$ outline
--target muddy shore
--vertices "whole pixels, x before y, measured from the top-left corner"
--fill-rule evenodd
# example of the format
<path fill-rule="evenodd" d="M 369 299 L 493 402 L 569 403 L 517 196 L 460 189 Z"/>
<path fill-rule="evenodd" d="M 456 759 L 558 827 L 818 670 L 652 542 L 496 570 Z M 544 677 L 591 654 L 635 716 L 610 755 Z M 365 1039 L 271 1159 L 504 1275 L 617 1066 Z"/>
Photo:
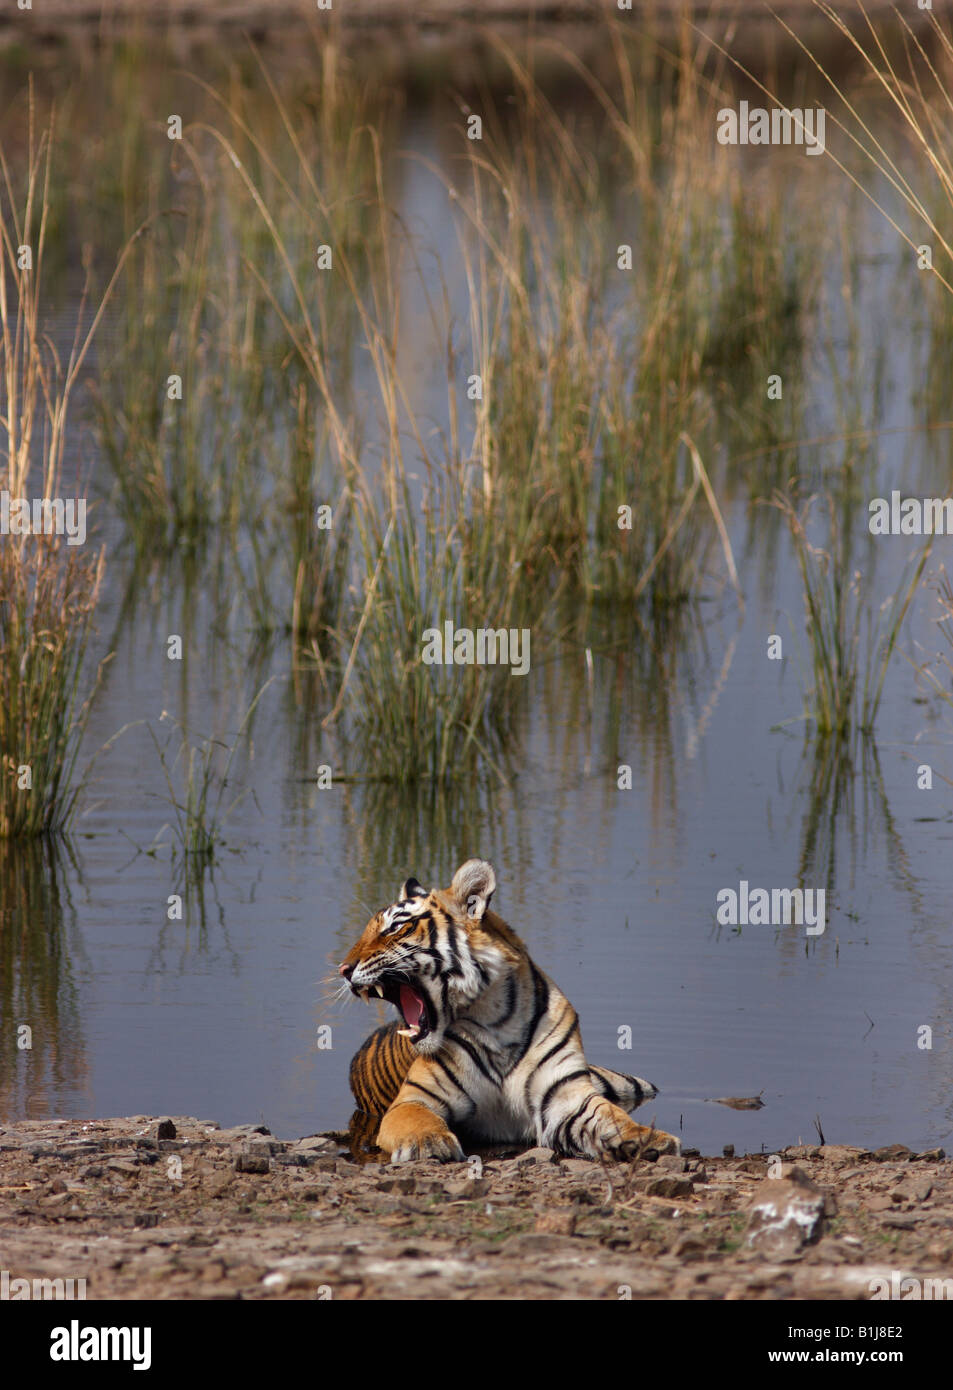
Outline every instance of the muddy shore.
<path fill-rule="evenodd" d="M 872 1152 L 845 1145 L 797 1146 L 778 1155 L 686 1156 L 607 1167 L 582 1159 L 554 1161 L 548 1150 L 491 1150 L 456 1165 L 416 1164 L 394 1169 L 378 1161 L 355 1163 L 339 1135 L 282 1141 L 253 1124 L 225 1130 L 208 1120 L 135 1116 L 120 1119 L 25 1121 L 0 1125 L 0 1299 L 44 1295 L 36 1280 L 85 1280 L 86 1299 L 542 1299 L 837 1299 L 953 1297 L 953 1161 L 938 1149 L 917 1155 L 899 1144 Z"/>

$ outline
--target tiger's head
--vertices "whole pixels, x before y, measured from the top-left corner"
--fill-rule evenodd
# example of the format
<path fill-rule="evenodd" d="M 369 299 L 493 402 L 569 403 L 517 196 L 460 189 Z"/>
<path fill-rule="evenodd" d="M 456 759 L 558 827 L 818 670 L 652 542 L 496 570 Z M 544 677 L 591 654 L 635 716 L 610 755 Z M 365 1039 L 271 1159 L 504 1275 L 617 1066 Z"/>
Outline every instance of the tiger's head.
<path fill-rule="evenodd" d="M 339 968 L 354 994 L 364 998 L 380 997 L 398 1007 L 405 1026 L 399 1030 L 423 1054 L 437 1051 L 447 1027 L 479 997 L 519 955 L 516 940 L 502 921 L 486 911 L 496 886 L 495 871 L 487 861 L 472 858 L 459 867 L 448 890 L 426 890 L 412 877 L 401 886 L 397 902 L 375 914 Z"/>

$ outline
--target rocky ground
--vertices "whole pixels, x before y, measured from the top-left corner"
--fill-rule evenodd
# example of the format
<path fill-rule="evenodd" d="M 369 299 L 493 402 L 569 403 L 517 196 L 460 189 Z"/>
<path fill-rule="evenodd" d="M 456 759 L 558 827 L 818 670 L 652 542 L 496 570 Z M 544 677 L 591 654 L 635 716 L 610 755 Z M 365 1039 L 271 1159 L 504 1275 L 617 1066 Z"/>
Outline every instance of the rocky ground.
<path fill-rule="evenodd" d="M 14 1280 L 86 1279 L 86 1298 L 155 1299 L 869 1299 L 879 1280 L 949 1280 L 924 1296 L 953 1295 L 953 1162 L 939 1150 L 916 1154 L 898 1144 L 873 1152 L 841 1145 L 790 1148 L 774 1162 L 767 1156 L 701 1158 L 698 1154 L 607 1167 L 585 1160 L 553 1161 L 549 1150 L 496 1150 L 457 1165 L 419 1164 L 393 1169 L 378 1161 L 354 1162 L 343 1136 L 317 1136 L 285 1142 L 252 1125 L 224 1130 L 211 1121 L 137 1117 L 95 1121 L 24 1121 L 0 1127 L 0 1299 L 34 1290 Z"/>

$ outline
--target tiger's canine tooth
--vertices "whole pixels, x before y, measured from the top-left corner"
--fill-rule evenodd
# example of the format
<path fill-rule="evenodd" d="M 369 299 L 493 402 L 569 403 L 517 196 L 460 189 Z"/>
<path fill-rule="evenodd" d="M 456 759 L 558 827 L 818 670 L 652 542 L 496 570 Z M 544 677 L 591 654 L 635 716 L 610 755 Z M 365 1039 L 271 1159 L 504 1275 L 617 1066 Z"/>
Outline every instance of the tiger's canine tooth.
<path fill-rule="evenodd" d="M 377 996 L 382 999 L 384 998 L 384 992 L 381 986 L 378 984 L 374 986 Z"/>

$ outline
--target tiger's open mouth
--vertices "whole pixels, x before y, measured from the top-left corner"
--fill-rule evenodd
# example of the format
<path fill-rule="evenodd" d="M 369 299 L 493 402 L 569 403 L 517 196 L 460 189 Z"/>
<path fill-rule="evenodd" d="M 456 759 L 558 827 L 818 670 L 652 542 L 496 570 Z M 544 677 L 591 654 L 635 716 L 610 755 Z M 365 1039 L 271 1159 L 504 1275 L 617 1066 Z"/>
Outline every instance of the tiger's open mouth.
<path fill-rule="evenodd" d="M 426 995 L 414 986 L 394 975 L 385 974 L 379 977 L 373 986 L 356 991 L 367 1000 L 376 996 L 396 1006 L 400 1012 L 406 1026 L 398 1030 L 399 1034 L 408 1038 L 415 1043 L 419 1042 L 429 1034 L 435 1025 L 432 1008 Z"/>

